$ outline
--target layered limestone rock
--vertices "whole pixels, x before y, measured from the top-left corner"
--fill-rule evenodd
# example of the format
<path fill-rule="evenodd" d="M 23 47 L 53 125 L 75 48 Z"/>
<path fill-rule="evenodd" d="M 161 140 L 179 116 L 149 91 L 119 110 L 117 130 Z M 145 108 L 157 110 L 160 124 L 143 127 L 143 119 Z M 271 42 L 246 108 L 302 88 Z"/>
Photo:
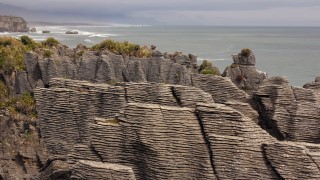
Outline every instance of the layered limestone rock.
<path fill-rule="evenodd" d="M 112 177 L 116 179 L 280 179 L 287 178 L 292 179 L 304 177 L 317 178 L 320 172 L 317 168 L 320 155 L 320 146 L 314 144 L 293 142 L 289 143 L 279 141 L 258 125 L 254 119 L 258 115 L 250 112 L 254 111 L 247 102 L 243 101 L 239 105 L 243 106 L 239 111 L 234 108 L 239 101 L 221 101 L 226 104 L 217 104 L 213 98 L 218 96 L 212 90 L 210 94 L 194 87 L 153 83 L 120 83 L 115 86 L 104 84 L 93 84 L 88 82 L 63 79 L 52 79 L 49 84 L 49 88 L 42 88 L 35 91 L 38 107 L 42 136 L 51 157 L 59 157 L 56 162 L 62 166 L 57 167 L 54 160 L 50 160 L 41 172 L 39 177 L 52 176 L 79 179 L 88 179 L 104 177 Z M 268 80 L 275 86 L 284 85 L 281 79 Z M 260 90 L 266 93 L 271 89 L 266 87 Z M 295 161 L 294 157 L 301 157 L 300 161 Z M 309 167 L 303 171 L 305 166 Z"/>
<path fill-rule="evenodd" d="M 271 134 L 281 140 L 296 141 L 314 143 L 319 143 L 319 130 L 318 128 L 320 120 L 319 114 L 320 110 L 320 95 L 317 90 L 294 87 L 289 86 L 286 79 L 278 77 L 274 77 L 266 80 L 254 94 L 259 108 L 259 112 L 261 116 L 262 124 Z"/>
<path fill-rule="evenodd" d="M 318 79 L 300 88 L 289 86 L 286 79 L 278 77 L 262 80 L 254 67 L 255 59 L 253 54 L 241 55 L 233 58 L 237 69 L 233 73 L 239 70 L 243 74 L 247 73 L 246 83 L 255 89 L 250 96 L 228 77 L 198 74 L 194 70 L 195 56 L 178 53 L 171 55 L 154 51 L 154 55 L 149 58 L 124 57 L 109 53 L 95 52 L 86 50 L 79 54 L 82 48 L 71 49 L 60 45 L 51 49 L 53 53 L 51 58 L 45 58 L 36 53 L 29 53 L 25 55 L 26 70 L 15 72 L 10 75 L 0 75 L 0 79 L 7 85 L 12 96 L 26 92 L 34 92 L 37 104 L 38 120 L 31 125 L 20 122 L 11 122 L 0 113 L 0 153 L 0 179 L 219 179 L 319 179 L 320 152 L 318 123 L 319 119 L 319 102 Z M 31 140 L 28 133 L 32 132 Z"/>
<path fill-rule="evenodd" d="M 308 83 L 304 85 L 303 84 L 303 88 L 317 90 L 319 91 L 320 89 L 320 77 L 316 77 L 315 81 Z"/>
<path fill-rule="evenodd" d="M 28 32 L 29 30 L 27 23 L 22 17 L 8 16 L 0 16 L 0 32 Z"/>
<path fill-rule="evenodd" d="M 258 71 L 255 66 L 256 62 L 255 55 L 248 49 L 244 49 L 241 53 L 232 56 L 233 58 L 234 63 L 226 68 L 221 76 L 228 77 L 231 79 L 233 83 L 235 83 L 238 88 L 251 92 L 252 90 L 256 90 L 259 84 L 261 84 L 263 80 L 267 78 L 267 74 L 264 72 Z"/>

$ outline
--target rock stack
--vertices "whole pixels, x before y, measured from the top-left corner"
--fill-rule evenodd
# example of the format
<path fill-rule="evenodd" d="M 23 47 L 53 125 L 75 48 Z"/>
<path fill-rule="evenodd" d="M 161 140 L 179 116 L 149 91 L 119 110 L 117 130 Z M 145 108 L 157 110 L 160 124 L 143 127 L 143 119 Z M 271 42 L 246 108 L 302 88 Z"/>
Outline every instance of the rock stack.
<path fill-rule="evenodd" d="M 267 78 L 267 74 L 264 72 L 258 71 L 255 66 L 256 62 L 256 60 L 255 56 L 251 50 L 249 49 L 243 49 L 241 53 L 232 56 L 233 58 L 234 63 L 226 68 L 222 76 L 227 77 L 229 77 L 237 86 L 239 88 L 248 92 L 253 92 L 251 91 L 258 89 L 256 88 L 261 84 L 263 80 Z"/>

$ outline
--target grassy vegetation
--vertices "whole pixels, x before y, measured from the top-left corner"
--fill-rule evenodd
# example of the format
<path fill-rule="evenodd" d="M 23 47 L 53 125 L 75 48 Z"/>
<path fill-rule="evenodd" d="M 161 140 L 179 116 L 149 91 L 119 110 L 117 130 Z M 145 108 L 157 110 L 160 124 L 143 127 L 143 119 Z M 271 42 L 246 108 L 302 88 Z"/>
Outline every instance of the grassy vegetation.
<path fill-rule="evenodd" d="M 0 40 L 0 71 L 1 71 L 8 74 L 16 70 L 21 70 L 25 69 L 24 60 L 24 55 L 29 49 L 29 47 L 24 45 L 21 41 L 21 40 L 15 38 L 9 37 L 1 37 Z"/>
<path fill-rule="evenodd" d="M 8 112 L 10 117 L 15 120 L 25 120 L 26 118 L 30 120 L 34 119 L 37 116 L 36 111 L 36 105 L 34 97 L 29 93 L 25 93 L 17 97 L 8 98 L 4 98 L 1 102 L 0 105 L 0 109 L 4 109 Z"/>
<path fill-rule="evenodd" d="M 200 66 L 199 67 L 198 72 L 202 74 L 209 74 L 216 75 L 220 75 L 220 73 L 218 69 L 212 65 L 212 63 L 207 60 L 204 60 Z"/>
<path fill-rule="evenodd" d="M 114 41 L 110 39 L 108 39 L 98 44 L 97 44 L 92 47 L 91 46 L 91 50 L 98 51 L 106 49 L 113 53 L 120 55 L 127 56 L 133 56 L 142 58 L 145 57 L 150 57 L 152 54 L 152 50 L 147 48 L 146 46 L 142 46 L 135 44 L 127 42 L 129 41 L 120 42 Z"/>
<path fill-rule="evenodd" d="M 52 37 L 47 38 L 45 41 L 43 41 L 41 42 L 42 46 L 49 48 L 51 47 L 55 47 L 60 44 L 60 42 Z"/>
<path fill-rule="evenodd" d="M 48 49 L 45 49 L 44 52 L 43 56 L 46 58 L 50 58 L 51 57 L 53 53 Z"/>

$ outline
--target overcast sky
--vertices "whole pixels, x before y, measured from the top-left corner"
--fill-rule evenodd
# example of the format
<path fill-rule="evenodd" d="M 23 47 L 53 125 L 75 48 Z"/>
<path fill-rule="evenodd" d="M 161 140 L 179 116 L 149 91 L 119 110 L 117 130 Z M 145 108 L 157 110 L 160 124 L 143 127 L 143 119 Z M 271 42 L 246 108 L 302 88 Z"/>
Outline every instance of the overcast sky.
<path fill-rule="evenodd" d="M 0 0 L 0 14 L 5 14 L 25 16 L 27 20 L 32 21 L 74 22 L 101 23 L 101 24 L 114 23 L 136 24 L 159 25 L 227 25 L 244 26 L 248 25 L 255 26 L 320 26 L 320 0 L 159 0 L 155 1 L 149 0 L 26 0 Z"/>

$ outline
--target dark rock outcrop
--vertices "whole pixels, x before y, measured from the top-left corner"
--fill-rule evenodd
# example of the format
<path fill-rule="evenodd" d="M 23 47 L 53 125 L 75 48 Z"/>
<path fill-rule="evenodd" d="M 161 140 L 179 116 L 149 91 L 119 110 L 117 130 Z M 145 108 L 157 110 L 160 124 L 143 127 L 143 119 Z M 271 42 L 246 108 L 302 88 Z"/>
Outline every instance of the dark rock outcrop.
<path fill-rule="evenodd" d="M 244 55 L 241 53 L 232 56 L 233 58 L 234 63 L 226 68 L 221 76 L 228 77 L 236 84 L 236 86 L 239 88 L 249 92 L 252 92 L 252 90 L 256 90 L 259 85 L 260 84 L 261 84 L 263 80 L 267 78 L 267 74 L 264 72 L 258 71 L 255 66 L 256 62 L 255 56 L 250 50 L 250 54 L 246 55 Z"/>
<path fill-rule="evenodd" d="M 27 23 L 22 17 L 8 16 L 0 16 L 0 32 L 28 32 L 29 30 Z"/>

